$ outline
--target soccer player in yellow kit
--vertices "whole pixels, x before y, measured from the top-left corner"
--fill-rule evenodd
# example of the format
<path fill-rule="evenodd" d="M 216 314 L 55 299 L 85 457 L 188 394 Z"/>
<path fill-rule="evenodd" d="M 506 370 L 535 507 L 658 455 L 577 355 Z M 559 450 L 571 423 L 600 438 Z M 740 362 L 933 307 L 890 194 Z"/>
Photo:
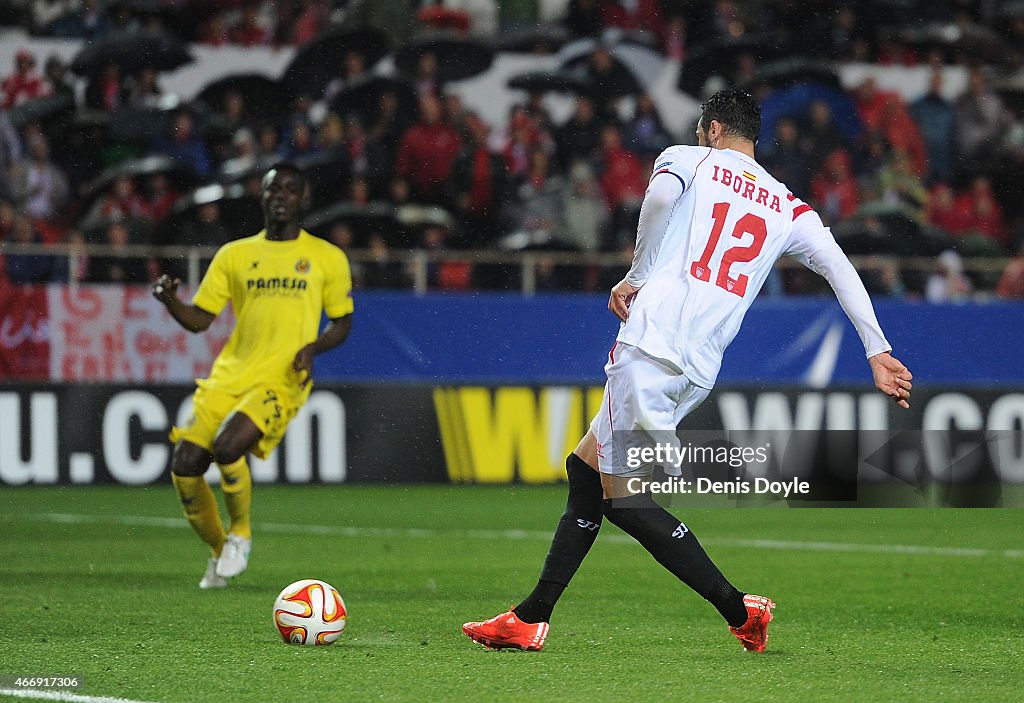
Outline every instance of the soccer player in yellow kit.
<path fill-rule="evenodd" d="M 350 333 L 353 308 L 350 268 L 345 254 L 339 248 L 302 230 L 299 221 L 309 202 L 309 187 L 301 171 L 289 162 L 272 166 L 263 179 L 261 196 L 266 228 L 258 234 L 226 244 L 218 250 L 190 305 L 177 298 L 178 281 L 162 275 L 153 285 L 153 293 L 181 326 L 194 333 L 205 331 L 230 300 L 237 320 L 229 341 L 217 357 L 208 378 L 198 379 L 190 425 L 173 428 L 172 480 L 190 524 L 212 551 L 199 588 L 221 588 L 246 569 L 252 540 L 250 518 L 252 487 L 246 453 L 265 458 L 283 438 L 287 425 L 310 395 L 314 355 L 340 345 Z M 203 475 L 213 460 L 219 467 L 230 526 L 225 533 L 214 496 Z M 330 321 L 318 334 L 322 312 Z"/>

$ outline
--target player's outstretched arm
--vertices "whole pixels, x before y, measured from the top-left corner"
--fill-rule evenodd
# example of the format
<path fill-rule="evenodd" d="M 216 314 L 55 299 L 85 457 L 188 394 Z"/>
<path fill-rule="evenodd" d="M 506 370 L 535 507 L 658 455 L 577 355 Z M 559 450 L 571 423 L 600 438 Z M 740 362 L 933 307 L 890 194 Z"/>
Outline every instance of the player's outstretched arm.
<path fill-rule="evenodd" d="M 865 349 L 876 387 L 904 408 L 909 408 L 912 375 L 905 365 L 890 354 L 892 348 L 886 339 L 879 325 L 868 293 L 855 268 L 836 242 L 829 229 L 825 228 L 817 214 L 811 211 L 798 215 L 786 253 L 824 277 L 832 288 L 845 312 L 857 330 Z"/>
<path fill-rule="evenodd" d="M 895 401 L 904 409 L 909 408 L 909 400 L 911 393 L 913 375 L 907 367 L 887 351 L 868 358 L 873 375 L 876 387 Z"/>
<path fill-rule="evenodd" d="M 164 305 L 173 318 L 183 327 L 187 330 L 194 333 L 202 332 L 209 328 L 215 318 L 213 314 L 196 306 L 186 304 L 177 297 L 177 290 L 181 283 L 180 279 L 173 279 L 166 274 L 159 277 L 153 284 L 152 289 L 153 296 Z"/>
<path fill-rule="evenodd" d="M 352 325 L 352 315 L 348 314 L 340 318 L 332 318 L 316 341 L 306 345 L 298 351 L 293 361 L 292 370 L 305 373 L 302 383 L 303 388 L 312 380 L 313 359 L 315 355 L 336 347 L 343 343 L 349 335 Z"/>

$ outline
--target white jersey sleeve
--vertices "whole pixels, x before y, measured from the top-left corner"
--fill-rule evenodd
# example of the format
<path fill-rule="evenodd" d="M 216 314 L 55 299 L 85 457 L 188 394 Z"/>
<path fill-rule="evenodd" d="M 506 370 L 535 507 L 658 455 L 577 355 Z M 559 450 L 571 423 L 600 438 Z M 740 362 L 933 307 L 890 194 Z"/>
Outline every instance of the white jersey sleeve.
<path fill-rule="evenodd" d="M 641 209 L 634 256 L 631 267 L 624 280 L 635 288 L 643 286 L 652 271 L 668 229 L 669 222 L 680 199 L 692 182 L 698 165 L 710 154 L 710 148 L 700 148 L 673 146 L 663 151 L 656 160 Z"/>
<path fill-rule="evenodd" d="M 868 294 L 856 270 L 836 241 L 830 230 L 824 226 L 820 218 L 809 206 L 798 204 L 794 211 L 793 228 L 785 249 L 784 254 L 793 258 L 825 278 L 835 293 L 844 311 L 854 325 L 862 341 L 868 358 L 880 353 L 891 351 L 892 347 L 887 341 L 879 325 Z"/>
<path fill-rule="evenodd" d="M 659 178 L 653 176 L 647 188 L 640 212 L 634 255 L 631 267 L 624 279 L 627 283 L 635 288 L 641 288 L 650 275 L 664 239 L 673 210 L 684 190 L 679 179 L 666 175 Z"/>

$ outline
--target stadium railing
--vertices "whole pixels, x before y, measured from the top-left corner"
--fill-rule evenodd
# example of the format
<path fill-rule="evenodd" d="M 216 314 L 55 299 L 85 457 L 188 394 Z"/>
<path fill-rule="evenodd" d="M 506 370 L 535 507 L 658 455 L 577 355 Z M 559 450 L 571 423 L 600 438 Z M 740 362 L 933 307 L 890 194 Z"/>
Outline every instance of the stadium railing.
<path fill-rule="evenodd" d="M 624 269 L 629 266 L 630 258 L 622 253 L 596 253 L 553 251 L 453 250 L 390 249 L 385 259 L 368 249 L 351 249 L 346 252 L 352 264 L 384 264 L 401 266 L 407 276 L 409 285 L 403 287 L 423 295 L 431 289 L 429 282 L 430 267 L 437 264 L 452 263 L 499 266 L 518 271 L 519 291 L 524 295 L 534 295 L 538 290 L 538 269 L 543 266 L 591 269 Z M 129 245 L 116 247 L 110 245 L 66 243 L 52 244 L 25 244 L 0 241 L 0 256 L 43 256 L 63 259 L 69 271 L 79 271 L 89 257 L 116 257 L 175 263 L 184 274 L 183 283 L 194 290 L 205 265 L 215 254 L 217 247 Z M 850 258 L 860 272 L 878 272 L 895 266 L 902 275 L 927 276 L 937 266 L 936 257 L 879 255 L 855 255 Z M 992 284 L 978 289 L 992 288 L 1009 261 L 1009 257 L 967 257 L 962 260 L 964 273 Z M 776 265 L 778 269 L 801 268 L 800 264 L 783 257 Z M 72 286 L 84 283 L 75 276 L 68 276 L 67 283 Z M 0 267 L 0 280 L 5 275 Z"/>

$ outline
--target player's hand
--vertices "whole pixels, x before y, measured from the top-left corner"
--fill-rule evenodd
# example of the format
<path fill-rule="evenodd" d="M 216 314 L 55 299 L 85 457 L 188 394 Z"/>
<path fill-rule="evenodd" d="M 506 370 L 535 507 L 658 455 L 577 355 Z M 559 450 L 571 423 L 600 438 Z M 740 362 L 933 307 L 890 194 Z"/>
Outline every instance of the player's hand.
<path fill-rule="evenodd" d="M 303 347 L 298 351 L 293 360 L 292 369 L 300 374 L 304 372 L 304 376 L 300 384 L 303 389 L 312 381 L 312 377 L 314 353 L 314 344 L 311 343 Z"/>
<path fill-rule="evenodd" d="M 639 289 L 622 280 L 611 289 L 611 291 L 608 305 L 608 309 L 622 321 L 626 321 L 628 317 L 628 308 Z"/>
<path fill-rule="evenodd" d="M 885 352 L 871 357 L 869 361 L 877 388 L 890 397 L 901 407 L 905 409 L 909 408 L 909 400 L 911 393 L 913 376 L 907 367 L 889 353 Z"/>
<path fill-rule="evenodd" d="M 181 279 L 173 278 L 165 274 L 159 277 L 152 285 L 152 293 L 155 298 L 165 305 L 167 305 L 177 299 L 177 290 L 181 283 Z"/>

